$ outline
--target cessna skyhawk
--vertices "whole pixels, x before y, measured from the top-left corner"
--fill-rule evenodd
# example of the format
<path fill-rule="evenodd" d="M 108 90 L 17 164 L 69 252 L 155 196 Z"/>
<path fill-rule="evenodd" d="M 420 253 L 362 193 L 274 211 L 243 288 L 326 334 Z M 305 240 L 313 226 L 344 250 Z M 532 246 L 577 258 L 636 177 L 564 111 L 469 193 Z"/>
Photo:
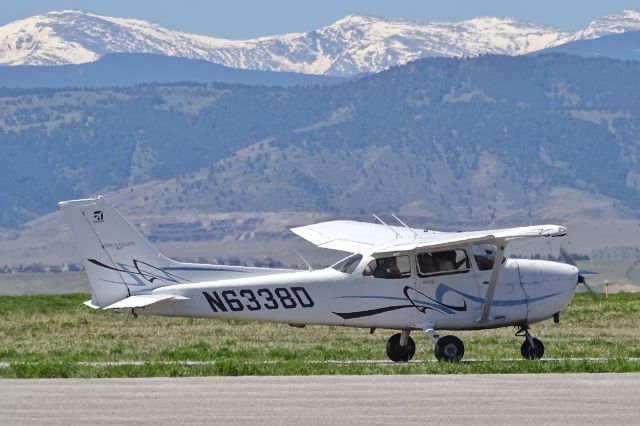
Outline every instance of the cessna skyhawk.
<path fill-rule="evenodd" d="M 181 263 L 162 256 L 104 197 L 100 197 L 59 203 L 66 221 L 70 226 L 90 281 L 93 297 L 84 304 L 96 309 L 116 309 L 138 314 L 279 322 L 294 325 L 332 325 L 400 330 L 388 339 L 386 353 L 393 362 L 408 362 L 415 354 L 415 344 L 409 333 L 423 331 L 435 343 L 435 355 L 438 360 L 459 361 L 464 356 L 464 344 L 454 335 L 439 336 L 439 331 L 472 330 L 512 326 L 520 327 L 517 335 L 524 337 L 520 353 L 526 358 L 537 359 L 543 357 L 544 347 L 541 341 L 531 336 L 528 328 L 531 324 L 551 318 L 556 320 L 573 298 L 580 276 L 575 266 L 557 262 L 504 258 L 507 243 L 517 239 L 560 237 L 566 234 L 564 226 L 544 225 L 457 233 L 429 231 L 410 228 L 396 217 L 401 226 L 350 221 L 332 221 L 290 229 L 297 235 L 320 247 L 352 253 L 332 266 L 319 270 L 298 270 Z"/>

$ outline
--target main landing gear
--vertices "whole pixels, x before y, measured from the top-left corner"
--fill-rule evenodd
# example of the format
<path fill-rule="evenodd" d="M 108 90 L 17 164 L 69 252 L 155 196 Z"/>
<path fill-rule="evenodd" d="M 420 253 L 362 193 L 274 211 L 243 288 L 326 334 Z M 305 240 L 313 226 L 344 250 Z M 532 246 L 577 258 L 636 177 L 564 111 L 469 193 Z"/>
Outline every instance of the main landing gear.
<path fill-rule="evenodd" d="M 453 362 L 458 362 L 462 360 L 465 350 L 463 342 L 455 336 L 449 335 L 440 337 L 433 329 L 429 328 L 424 330 L 426 334 L 430 337 L 435 344 L 434 353 L 438 361 Z M 388 339 L 386 347 L 386 351 L 390 360 L 396 362 L 408 362 L 413 358 L 416 349 L 414 340 L 409 336 L 410 330 L 402 330 L 402 332 L 395 334 Z M 544 353 L 544 346 L 541 341 L 530 334 L 528 324 L 520 328 L 516 336 L 526 337 L 521 346 L 521 353 L 524 358 L 529 359 L 539 359 L 543 357 Z"/>
<path fill-rule="evenodd" d="M 460 361 L 464 355 L 464 343 L 458 338 L 451 335 L 440 337 L 436 334 L 434 330 L 427 330 L 426 332 L 435 344 L 434 354 L 439 361 L 456 362 Z M 412 359 L 415 353 L 415 343 L 409 334 L 409 330 L 404 330 L 400 333 L 395 334 L 388 339 L 386 348 L 387 354 L 390 360 L 396 362 L 407 362 Z"/>
<path fill-rule="evenodd" d="M 391 361 L 398 362 L 407 362 L 412 359 L 415 353 L 415 343 L 409 334 L 409 330 L 402 330 L 402 332 L 393 335 L 387 340 L 386 351 L 388 356 Z"/>
<path fill-rule="evenodd" d="M 516 334 L 516 336 L 524 336 L 525 339 L 521 346 L 521 353 L 524 358 L 529 359 L 541 359 L 544 354 L 544 346 L 542 342 L 538 339 L 531 336 L 529 332 L 529 327 L 525 324 Z"/>

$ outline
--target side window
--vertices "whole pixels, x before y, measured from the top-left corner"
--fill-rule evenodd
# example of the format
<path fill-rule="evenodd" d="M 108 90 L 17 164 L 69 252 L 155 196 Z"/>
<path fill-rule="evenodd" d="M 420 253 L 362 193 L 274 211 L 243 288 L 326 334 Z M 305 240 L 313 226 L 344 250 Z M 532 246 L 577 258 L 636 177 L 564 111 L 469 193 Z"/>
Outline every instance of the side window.
<path fill-rule="evenodd" d="M 371 261 L 365 268 L 363 274 L 365 276 L 372 276 L 376 278 L 390 279 L 407 278 L 411 276 L 411 269 L 409 256 L 399 256 L 393 257 L 379 258 Z"/>
<path fill-rule="evenodd" d="M 490 244 L 479 244 L 472 247 L 472 251 L 477 265 L 479 270 L 483 271 L 492 269 L 495 257 L 496 247 Z"/>
<path fill-rule="evenodd" d="M 470 268 L 470 263 L 465 251 L 461 249 L 449 250 L 417 254 L 417 260 L 418 272 L 420 276 L 437 275 L 460 273 L 467 272 Z"/>

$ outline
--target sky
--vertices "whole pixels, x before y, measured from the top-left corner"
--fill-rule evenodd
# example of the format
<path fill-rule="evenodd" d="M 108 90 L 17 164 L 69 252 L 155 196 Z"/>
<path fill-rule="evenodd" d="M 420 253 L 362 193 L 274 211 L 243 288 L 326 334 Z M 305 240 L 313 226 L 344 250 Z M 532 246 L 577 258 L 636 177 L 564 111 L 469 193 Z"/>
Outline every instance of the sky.
<path fill-rule="evenodd" d="M 15 20 L 54 10 L 81 9 L 104 15 L 147 20 L 177 30 L 222 38 L 243 39 L 294 32 L 306 32 L 326 26 L 349 14 L 361 14 L 418 21 L 458 21 L 480 16 L 508 17 L 555 27 L 564 30 L 578 30 L 593 20 L 626 9 L 640 9 L 640 0 L 428 0 L 187 0 L 178 1 L 160 0 L 26 0 L 20 1 L 6 0 L 0 9 L 0 26 Z"/>

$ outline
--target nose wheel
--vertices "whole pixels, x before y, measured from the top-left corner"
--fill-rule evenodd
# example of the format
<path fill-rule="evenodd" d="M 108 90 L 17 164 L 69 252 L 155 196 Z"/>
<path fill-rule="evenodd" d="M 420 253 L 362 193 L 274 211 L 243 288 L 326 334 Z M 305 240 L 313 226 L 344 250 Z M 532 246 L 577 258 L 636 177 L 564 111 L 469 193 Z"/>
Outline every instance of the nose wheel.
<path fill-rule="evenodd" d="M 542 342 L 538 339 L 532 336 L 529 332 L 528 325 L 520 329 L 516 334 L 516 336 L 524 336 L 525 339 L 521 346 L 521 355 L 526 359 L 541 359 L 544 354 L 544 346 Z"/>
<path fill-rule="evenodd" d="M 387 340 L 386 350 L 388 358 L 394 362 L 407 362 L 412 359 L 415 353 L 415 341 L 410 337 L 408 329 L 393 335 Z"/>

